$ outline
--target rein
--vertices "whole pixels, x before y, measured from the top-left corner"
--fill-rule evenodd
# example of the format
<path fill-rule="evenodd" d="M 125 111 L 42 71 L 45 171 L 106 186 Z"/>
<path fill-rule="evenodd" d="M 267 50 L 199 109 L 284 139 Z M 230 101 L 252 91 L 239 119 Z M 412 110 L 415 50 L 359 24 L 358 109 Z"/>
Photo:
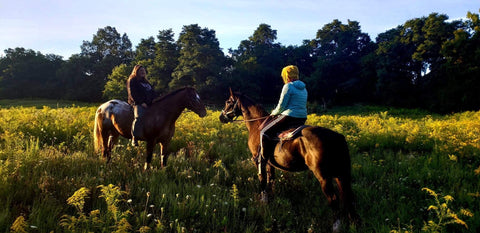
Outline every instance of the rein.
<path fill-rule="evenodd" d="M 266 119 L 268 116 L 256 118 L 247 120 L 243 119 L 245 120 L 234 120 L 239 117 L 237 116 L 236 115 L 235 119 L 231 120 L 231 122 L 252 122 L 254 121 Z"/>
<path fill-rule="evenodd" d="M 229 121 L 234 122 L 251 122 L 259 120 L 266 119 L 268 116 L 261 117 L 247 120 L 235 120 L 240 116 L 238 115 Z M 222 110 L 222 115 L 228 119 L 229 119 L 228 115 L 232 113 L 235 113 L 235 109 L 236 109 L 238 105 L 239 99 L 237 98 L 231 111 L 225 112 L 226 111 Z M 241 110 L 242 112 L 243 114 L 243 110 Z"/>

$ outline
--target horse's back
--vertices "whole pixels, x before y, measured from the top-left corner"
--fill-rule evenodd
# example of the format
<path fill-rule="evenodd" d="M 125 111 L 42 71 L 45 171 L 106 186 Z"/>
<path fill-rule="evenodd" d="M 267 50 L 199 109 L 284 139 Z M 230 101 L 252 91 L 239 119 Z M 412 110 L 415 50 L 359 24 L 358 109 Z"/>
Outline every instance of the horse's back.
<path fill-rule="evenodd" d="M 131 132 L 131 126 L 133 119 L 133 109 L 129 104 L 124 101 L 120 100 L 109 100 L 98 107 L 96 114 L 96 119 L 97 123 L 102 124 L 103 128 L 110 130 L 114 128 L 123 136 L 129 138 L 131 137 L 130 130 Z"/>
<path fill-rule="evenodd" d="M 332 142 L 341 144 L 346 143 L 346 141 L 344 135 L 327 128 L 318 126 L 311 126 L 303 128 L 301 132 L 303 136 L 310 137 L 316 137 L 324 141 Z"/>
<path fill-rule="evenodd" d="M 305 139 L 306 147 L 309 148 L 314 156 L 319 157 L 316 160 L 321 162 L 321 166 L 327 170 L 333 173 L 350 174 L 351 165 L 349 152 L 347 143 L 345 139 L 344 135 L 327 128 L 316 126 L 311 126 L 303 129 L 302 131 L 302 135 Z"/>
<path fill-rule="evenodd" d="M 124 101 L 113 99 L 115 100 L 110 100 L 106 102 L 99 106 L 97 110 L 97 114 L 100 113 L 107 115 L 108 118 L 110 114 L 118 115 L 121 115 L 126 114 L 132 111 L 132 109 L 130 105 Z"/>

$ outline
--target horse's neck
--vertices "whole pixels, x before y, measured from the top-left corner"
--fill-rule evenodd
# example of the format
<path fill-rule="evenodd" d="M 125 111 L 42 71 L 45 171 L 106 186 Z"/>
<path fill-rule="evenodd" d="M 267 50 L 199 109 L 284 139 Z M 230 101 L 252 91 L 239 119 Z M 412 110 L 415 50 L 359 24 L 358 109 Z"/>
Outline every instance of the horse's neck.
<path fill-rule="evenodd" d="M 252 133 L 259 131 L 259 127 L 264 120 L 267 114 L 266 113 L 264 109 L 259 106 L 252 103 L 251 103 L 246 105 L 246 106 L 242 104 L 242 111 L 243 117 L 246 122 L 246 125 L 249 132 Z"/>
<path fill-rule="evenodd" d="M 164 115 L 169 119 L 173 121 L 176 121 L 186 107 L 186 101 L 184 97 L 181 93 L 176 93 L 175 95 L 169 96 L 164 99 L 157 102 L 154 106 L 157 112 L 156 111 L 155 115 L 159 114 L 163 114 Z"/>

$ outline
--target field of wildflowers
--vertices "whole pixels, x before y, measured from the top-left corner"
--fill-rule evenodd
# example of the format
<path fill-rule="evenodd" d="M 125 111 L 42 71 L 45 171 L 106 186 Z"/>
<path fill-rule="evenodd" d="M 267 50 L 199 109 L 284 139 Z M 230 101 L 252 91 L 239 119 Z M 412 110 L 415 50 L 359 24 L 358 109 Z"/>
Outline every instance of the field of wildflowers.
<path fill-rule="evenodd" d="M 144 143 L 138 148 L 131 147 L 127 140 L 122 138 L 114 150 L 111 163 L 107 164 L 93 151 L 92 130 L 96 106 L 59 106 L 54 104 L 40 107 L 18 107 L 12 106 L 0 108 L 0 207 L 0 232 L 258 232 L 330 232 L 332 227 L 331 213 L 317 181 L 310 172 L 292 173 L 276 172 L 275 198 L 267 205 L 258 200 L 259 183 L 246 144 L 248 132 L 242 122 L 223 124 L 218 121 L 219 111 L 209 110 L 206 118 L 200 118 L 191 112 L 186 112 L 179 118 L 171 145 L 172 154 L 167 167 L 161 170 L 158 156 L 154 157 L 152 171 L 142 172 L 144 160 Z M 348 232 L 480 232 L 480 112 L 466 112 L 442 116 L 411 110 L 374 107 L 357 107 L 353 109 L 338 109 L 322 114 L 310 114 L 306 123 L 330 128 L 346 136 L 352 157 L 353 182 L 357 208 L 363 222 L 360 228 L 346 227 Z"/>

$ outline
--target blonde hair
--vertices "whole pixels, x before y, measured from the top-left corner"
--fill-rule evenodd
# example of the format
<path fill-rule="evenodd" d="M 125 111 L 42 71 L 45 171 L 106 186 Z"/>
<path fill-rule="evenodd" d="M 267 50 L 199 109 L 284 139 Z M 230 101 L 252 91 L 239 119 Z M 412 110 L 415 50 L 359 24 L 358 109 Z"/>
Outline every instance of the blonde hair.
<path fill-rule="evenodd" d="M 285 84 L 289 82 L 294 81 L 299 79 L 299 72 L 298 67 L 293 65 L 288 65 L 290 66 L 287 66 L 282 69 L 281 76 Z"/>

